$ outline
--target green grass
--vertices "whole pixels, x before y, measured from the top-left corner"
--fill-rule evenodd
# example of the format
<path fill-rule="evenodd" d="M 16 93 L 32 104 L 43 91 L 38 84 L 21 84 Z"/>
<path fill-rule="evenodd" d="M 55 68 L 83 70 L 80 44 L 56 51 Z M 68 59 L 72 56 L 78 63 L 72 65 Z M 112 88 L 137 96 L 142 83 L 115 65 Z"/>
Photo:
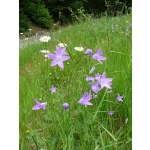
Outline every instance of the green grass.
<path fill-rule="evenodd" d="M 128 31 L 128 36 L 126 36 L 126 27 L 132 23 L 132 15 L 126 15 L 113 18 L 104 17 L 90 22 L 76 24 L 65 28 L 63 30 L 54 32 L 49 35 L 53 38 L 47 43 L 36 43 L 25 47 L 20 50 L 19 64 L 20 68 L 20 90 L 19 94 L 20 98 L 20 118 L 19 122 L 20 126 L 20 150 L 25 150 L 36 149 L 37 147 L 49 150 L 128 150 L 132 149 L 132 30 L 130 27 Z M 90 75 L 93 76 L 98 73 L 102 74 L 105 70 L 107 78 L 113 78 L 112 87 L 113 93 L 108 93 L 106 88 L 102 89 L 98 94 L 98 98 L 90 100 L 93 105 L 85 107 L 78 102 L 85 90 L 89 93 L 90 87 L 89 83 L 85 79 L 93 65 L 96 67 L 95 71 Z M 64 62 L 64 71 L 57 66 L 53 67 L 50 66 L 51 60 L 43 61 L 43 54 L 39 51 L 44 49 L 48 50 L 52 53 L 56 50 L 56 45 L 61 42 L 67 43 L 67 49 L 72 58 Z M 98 48 L 103 50 L 102 56 L 108 58 L 101 64 L 97 61 L 92 59 L 83 52 L 78 52 L 73 49 L 78 46 L 82 46 L 85 49 L 92 49 L 94 54 Z M 41 102 L 47 102 L 47 106 L 45 110 L 32 111 L 32 107 L 35 105 L 34 98 L 41 99 Z M 66 102 L 69 104 L 69 112 L 62 109 L 62 104 Z M 116 101 L 116 97 L 119 92 L 123 97 L 124 95 L 123 102 Z M 53 85 L 58 88 L 56 93 L 51 94 L 49 89 Z M 108 115 L 108 111 L 112 110 L 116 112 L 112 116 Z M 126 117 L 129 121 L 126 125 L 125 121 Z M 112 23 L 114 26 L 114 32 L 112 32 Z M 26 133 L 27 129 L 31 132 Z"/>

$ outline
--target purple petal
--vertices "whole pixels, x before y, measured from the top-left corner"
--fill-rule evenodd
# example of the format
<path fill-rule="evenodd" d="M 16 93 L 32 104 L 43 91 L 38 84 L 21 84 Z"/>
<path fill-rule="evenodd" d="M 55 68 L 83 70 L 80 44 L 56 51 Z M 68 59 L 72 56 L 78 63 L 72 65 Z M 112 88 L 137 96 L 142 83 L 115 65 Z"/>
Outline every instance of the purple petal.
<path fill-rule="evenodd" d="M 92 103 L 88 102 L 86 102 L 85 105 L 94 105 Z"/>
<path fill-rule="evenodd" d="M 37 110 L 42 109 L 37 105 L 36 105 L 32 107 L 32 110 Z"/>
<path fill-rule="evenodd" d="M 34 99 L 36 103 L 36 104 L 40 106 L 42 104 L 36 99 Z"/>
<path fill-rule="evenodd" d="M 110 85 L 109 84 L 105 84 L 104 86 L 109 89 L 111 89 Z"/>
<path fill-rule="evenodd" d="M 91 49 L 87 49 L 85 52 L 85 54 L 87 54 L 91 56 L 92 58 L 92 50 Z"/>
<path fill-rule="evenodd" d="M 94 81 L 94 77 L 87 76 L 86 78 L 86 82 L 87 81 L 91 80 Z"/>
<path fill-rule="evenodd" d="M 106 72 L 103 72 L 102 77 L 102 79 L 105 79 L 106 77 Z"/>
<path fill-rule="evenodd" d="M 93 59 L 98 60 L 98 55 L 96 54 L 95 53 L 92 57 Z"/>
<path fill-rule="evenodd" d="M 58 62 L 54 59 L 51 63 L 51 66 L 53 66 L 57 65 Z"/>
<path fill-rule="evenodd" d="M 41 103 L 41 108 L 45 109 L 47 104 L 48 103 Z"/>
<path fill-rule="evenodd" d="M 90 74 L 95 70 L 95 66 L 93 66 L 89 73 Z"/>
<path fill-rule="evenodd" d="M 100 60 L 106 60 L 106 57 L 100 56 L 97 58 Z"/>
<path fill-rule="evenodd" d="M 62 53 L 61 48 L 58 46 L 56 46 L 57 52 L 56 50 L 56 55 L 61 55 Z"/>
<path fill-rule="evenodd" d="M 108 82 L 106 83 L 111 82 L 112 82 L 113 78 L 107 78 L 105 82 Z"/>
<path fill-rule="evenodd" d="M 67 60 L 71 58 L 68 56 L 62 56 L 61 59 L 62 61 L 66 61 Z"/>
<path fill-rule="evenodd" d="M 64 69 L 64 65 L 62 61 L 58 62 L 58 64 L 60 67 L 60 68 Z"/>
<path fill-rule="evenodd" d="M 113 111 L 109 111 L 108 113 L 109 115 L 113 115 L 115 113 Z"/>
<path fill-rule="evenodd" d="M 56 55 L 54 54 L 48 53 L 47 56 L 52 59 L 55 59 L 56 57 Z"/>
<path fill-rule="evenodd" d="M 102 50 L 97 50 L 96 54 L 99 55 L 103 54 L 102 53 Z"/>
<path fill-rule="evenodd" d="M 65 52 L 66 48 L 67 47 L 63 47 L 62 49 L 61 47 L 62 54 Z"/>
<path fill-rule="evenodd" d="M 69 104 L 67 103 L 65 103 L 62 105 L 65 110 L 67 110 L 69 106 Z"/>

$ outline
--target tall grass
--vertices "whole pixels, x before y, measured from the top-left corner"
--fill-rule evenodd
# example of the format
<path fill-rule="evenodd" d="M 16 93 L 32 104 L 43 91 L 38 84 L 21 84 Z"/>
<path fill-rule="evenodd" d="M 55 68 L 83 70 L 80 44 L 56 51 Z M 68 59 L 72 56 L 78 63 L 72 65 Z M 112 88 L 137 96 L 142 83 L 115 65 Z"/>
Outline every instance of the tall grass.
<path fill-rule="evenodd" d="M 19 94 L 20 98 L 20 150 L 40 149 L 53 150 L 130 150 L 132 146 L 132 94 L 132 31 L 130 27 L 127 31 L 127 26 L 131 26 L 131 15 L 127 15 L 111 18 L 105 17 L 88 22 L 76 24 L 65 28 L 50 35 L 53 38 L 47 43 L 36 43 L 20 49 L 20 56 L 19 60 L 20 72 L 20 90 Z M 113 78 L 112 85 L 112 93 L 107 93 L 107 89 L 105 88 L 98 93 L 98 98 L 91 100 L 92 106 L 85 107 L 78 102 L 84 92 L 90 90 L 90 85 L 85 79 L 93 65 L 96 67 L 95 71 L 90 75 L 93 76 L 97 73 L 101 74 L 105 71 L 108 78 Z M 45 49 L 53 53 L 60 42 L 63 42 L 67 44 L 67 50 L 72 58 L 64 63 L 64 69 L 60 69 L 58 66 L 52 67 L 50 65 L 52 60 L 43 61 L 43 54 L 39 51 Z M 103 50 L 102 56 L 108 58 L 101 64 L 97 61 L 92 59 L 83 52 L 74 51 L 75 46 L 81 46 L 85 49 L 92 49 L 94 54 L 98 48 Z M 41 102 L 47 102 L 47 106 L 45 110 L 32 111 L 32 107 L 35 105 L 34 98 L 41 99 Z M 119 92 L 123 97 L 124 95 L 123 102 L 116 101 L 116 97 Z M 62 104 L 66 102 L 69 104 L 69 108 L 67 112 L 62 108 Z M 57 89 L 56 93 L 51 94 L 49 89 L 52 87 L 53 84 Z M 108 111 L 112 110 L 115 112 L 112 116 L 108 115 Z M 128 118 L 128 122 L 125 123 L 126 118 Z"/>

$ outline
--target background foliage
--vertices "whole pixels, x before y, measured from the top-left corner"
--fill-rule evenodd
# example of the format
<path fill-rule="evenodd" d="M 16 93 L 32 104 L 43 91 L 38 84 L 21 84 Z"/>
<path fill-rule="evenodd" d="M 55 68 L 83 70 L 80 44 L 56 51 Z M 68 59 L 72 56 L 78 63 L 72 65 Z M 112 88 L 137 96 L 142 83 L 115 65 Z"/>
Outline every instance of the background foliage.
<path fill-rule="evenodd" d="M 110 1 L 104 0 L 57 0 L 20 0 L 19 3 L 19 11 L 20 9 L 19 16 L 19 32 L 23 32 L 28 29 L 29 29 L 29 26 L 31 23 L 43 28 L 50 28 L 53 22 L 55 22 L 59 21 L 62 26 L 67 25 L 73 22 L 74 21 L 71 15 L 69 8 L 71 8 L 73 12 L 77 12 L 77 9 L 83 8 L 86 12 L 87 13 L 92 14 L 96 17 L 100 17 L 102 13 L 103 14 L 110 16 L 114 16 L 130 12 L 130 8 L 132 7 L 132 1 L 130 0 L 112 0 Z"/>

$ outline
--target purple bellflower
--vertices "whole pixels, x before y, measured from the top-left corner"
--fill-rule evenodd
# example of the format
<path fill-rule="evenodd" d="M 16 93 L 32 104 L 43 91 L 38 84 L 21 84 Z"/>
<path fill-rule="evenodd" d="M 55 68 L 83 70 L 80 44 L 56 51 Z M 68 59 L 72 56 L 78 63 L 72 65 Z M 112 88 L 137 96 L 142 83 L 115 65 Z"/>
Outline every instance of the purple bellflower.
<path fill-rule="evenodd" d="M 106 60 L 106 57 L 102 56 L 101 57 L 102 51 L 103 50 L 97 50 L 96 55 L 95 53 L 92 57 L 93 59 L 98 61 L 102 64 L 101 60 Z"/>
<path fill-rule="evenodd" d="M 57 88 L 52 85 L 52 87 L 48 90 L 51 90 L 51 93 L 56 93 Z"/>
<path fill-rule="evenodd" d="M 101 88 L 107 87 L 105 88 L 111 89 L 110 85 L 113 83 L 111 83 L 113 79 L 114 78 L 106 78 L 106 74 L 107 73 L 103 72 L 102 77 L 101 77 L 99 81 L 98 79 L 100 86 L 101 84 Z"/>
<path fill-rule="evenodd" d="M 87 49 L 85 52 L 85 54 L 87 54 L 91 56 L 92 58 L 92 50 L 91 49 Z"/>
<path fill-rule="evenodd" d="M 94 79 L 98 81 L 101 79 L 101 75 L 98 74 L 100 73 L 96 74 L 95 75 Z"/>
<path fill-rule="evenodd" d="M 52 53 L 47 54 L 48 57 L 54 60 L 51 62 L 51 66 L 53 66 L 57 65 L 61 68 L 64 69 L 64 66 L 63 61 L 65 61 L 69 59 L 70 59 L 70 57 L 63 54 L 65 53 L 66 55 L 65 49 L 67 48 L 65 47 L 61 49 L 59 46 L 56 46 L 56 49 L 55 54 L 50 54 Z"/>
<path fill-rule="evenodd" d="M 36 103 L 36 105 L 32 107 L 32 111 L 33 110 L 45 109 L 47 104 L 46 102 L 42 103 L 41 103 L 36 99 L 34 99 Z"/>
<path fill-rule="evenodd" d="M 98 91 L 102 90 L 101 89 L 99 86 L 98 88 L 99 82 L 95 82 L 97 83 L 90 83 L 91 88 L 93 92 L 98 93 Z"/>
<path fill-rule="evenodd" d="M 95 69 L 95 67 L 93 66 L 89 73 L 90 75 Z"/>
<path fill-rule="evenodd" d="M 61 48 L 60 46 L 59 46 L 61 49 L 61 54 L 64 55 L 68 55 L 68 53 L 66 51 L 66 47 Z M 56 54 L 57 51 L 58 50 L 54 51 Z M 57 48 L 56 47 L 56 49 L 57 49 Z"/>
<path fill-rule="evenodd" d="M 61 106 L 66 110 L 68 110 L 69 104 L 67 103 L 65 103 Z"/>
<path fill-rule="evenodd" d="M 79 103 L 85 106 L 86 107 L 88 105 L 93 105 L 93 104 L 89 102 L 92 98 L 92 97 L 89 93 L 85 92 L 84 93 L 79 101 Z"/>
<path fill-rule="evenodd" d="M 113 115 L 115 113 L 113 111 L 109 111 L 108 113 L 109 115 Z"/>
<path fill-rule="evenodd" d="M 86 79 L 86 81 L 92 80 L 94 83 L 94 78 L 89 76 L 87 76 Z"/>
<path fill-rule="evenodd" d="M 124 101 L 122 100 L 123 96 L 119 96 L 121 95 L 119 93 L 116 98 L 118 101 Z"/>

